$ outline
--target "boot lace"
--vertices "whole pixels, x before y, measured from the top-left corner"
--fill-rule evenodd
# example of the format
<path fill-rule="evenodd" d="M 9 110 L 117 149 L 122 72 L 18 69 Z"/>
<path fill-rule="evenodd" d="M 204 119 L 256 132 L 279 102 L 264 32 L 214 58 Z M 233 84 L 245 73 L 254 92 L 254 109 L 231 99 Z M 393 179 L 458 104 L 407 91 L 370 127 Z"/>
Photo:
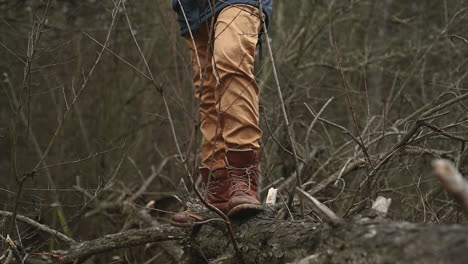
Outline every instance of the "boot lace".
<path fill-rule="evenodd" d="M 250 189 L 251 191 L 251 183 L 252 181 L 251 176 L 254 172 L 254 168 L 256 168 L 257 164 L 255 164 L 248 167 L 236 168 L 238 167 L 229 166 L 225 167 L 228 169 L 230 185 L 230 194 L 231 196 L 234 192 L 241 191 L 247 193 Z M 242 174 L 235 174 L 231 171 L 242 172 Z"/>
<path fill-rule="evenodd" d="M 213 174 L 209 182 L 209 184 L 204 183 L 202 184 L 202 188 L 208 197 L 213 198 L 218 194 L 218 190 L 220 187 L 220 181 L 221 180 L 217 179 Z"/>

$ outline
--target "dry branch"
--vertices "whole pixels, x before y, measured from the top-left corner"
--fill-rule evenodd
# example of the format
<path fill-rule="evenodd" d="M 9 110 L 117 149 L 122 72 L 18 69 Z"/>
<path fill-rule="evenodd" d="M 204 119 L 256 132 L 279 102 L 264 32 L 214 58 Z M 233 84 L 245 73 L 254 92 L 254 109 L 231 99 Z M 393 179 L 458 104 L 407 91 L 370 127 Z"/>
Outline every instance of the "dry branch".
<path fill-rule="evenodd" d="M 62 241 L 68 245 L 72 245 L 76 243 L 76 241 L 70 238 L 62 233 L 52 229 L 51 228 L 47 226 L 37 222 L 25 216 L 21 215 L 16 215 L 16 219 L 20 221 L 25 223 L 53 236 Z M 7 217 L 11 217 L 13 213 L 11 212 L 4 211 L 0 211 L 0 215 Z"/>

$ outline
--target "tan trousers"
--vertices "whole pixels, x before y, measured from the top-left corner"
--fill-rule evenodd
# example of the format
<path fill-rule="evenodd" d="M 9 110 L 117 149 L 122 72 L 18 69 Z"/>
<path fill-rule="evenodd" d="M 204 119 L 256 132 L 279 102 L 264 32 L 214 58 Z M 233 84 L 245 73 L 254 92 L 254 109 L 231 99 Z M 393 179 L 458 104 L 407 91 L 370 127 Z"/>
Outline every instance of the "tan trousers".
<path fill-rule="evenodd" d="M 259 127 L 259 88 L 253 74 L 255 50 L 261 25 L 258 8 L 248 5 L 233 5 L 222 10 L 218 15 L 215 21 L 214 28 L 210 31 L 210 22 L 198 30 L 192 33 L 193 41 L 189 34 L 184 37 L 191 51 L 193 72 L 193 83 L 196 89 L 196 97 L 200 102 L 200 114 L 202 138 L 201 162 L 202 166 L 210 168 L 214 170 L 225 167 L 225 153 L 227 149 L 258 149 L 262 133 Z M 212 36 L 211 40 L 213 44 L 209 43 L 211 31 Z"/>

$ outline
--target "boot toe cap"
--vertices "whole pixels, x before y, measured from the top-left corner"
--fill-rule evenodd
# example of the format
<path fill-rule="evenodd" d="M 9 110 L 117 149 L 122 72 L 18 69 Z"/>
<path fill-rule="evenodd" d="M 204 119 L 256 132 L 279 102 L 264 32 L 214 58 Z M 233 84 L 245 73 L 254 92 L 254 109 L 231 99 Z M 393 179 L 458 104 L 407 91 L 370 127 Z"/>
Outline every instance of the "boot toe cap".
<path fill-rule="evenodd" d="M 203 219 L 203 217 L 193 212 L 186 211 L 182 212 L 179 212 L 172 215 L 171 220 L 171 224 L 175 226 L 182 226 L 180 227 L 187 226 L 191 226 L 195 224 L 195 222 L 204 220 Z"/>
<path fill-rule="evenodd" d="M 259 212 L 263 210 L 262 204 L 254 197 L 250 196 L 243 196 L 239 197 L 232 197 L 229 203 L 228 210 L 228 216 L 233 217 L 251 215 Z"/>

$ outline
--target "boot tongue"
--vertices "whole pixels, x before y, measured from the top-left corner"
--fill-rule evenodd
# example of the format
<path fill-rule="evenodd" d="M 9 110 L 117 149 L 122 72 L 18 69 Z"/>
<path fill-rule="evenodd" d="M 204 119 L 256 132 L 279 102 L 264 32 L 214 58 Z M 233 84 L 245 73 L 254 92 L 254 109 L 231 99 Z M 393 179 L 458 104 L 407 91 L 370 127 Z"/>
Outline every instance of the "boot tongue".
<path fill-rule="evenodd" d="M 243 175 L 238 175 L 234 172 L 231 176 L 230 181 L 230 193 L 235 195 L 239 194 L 243 194 L 247 192 L 250 188 L 249 187 L 250 179 L 248 174 L 243 174 L 242 171 L 236 171 L 241 174 Z"/>
<path fill-rule="evenodd" d="M 251 165 L 255 162 L 256 156 L 255 152 L 252 150 L 228 150 L 226 154 L 226 157 L 228 165 L 234 167 L 238 168 L 247 167 Z"/>

